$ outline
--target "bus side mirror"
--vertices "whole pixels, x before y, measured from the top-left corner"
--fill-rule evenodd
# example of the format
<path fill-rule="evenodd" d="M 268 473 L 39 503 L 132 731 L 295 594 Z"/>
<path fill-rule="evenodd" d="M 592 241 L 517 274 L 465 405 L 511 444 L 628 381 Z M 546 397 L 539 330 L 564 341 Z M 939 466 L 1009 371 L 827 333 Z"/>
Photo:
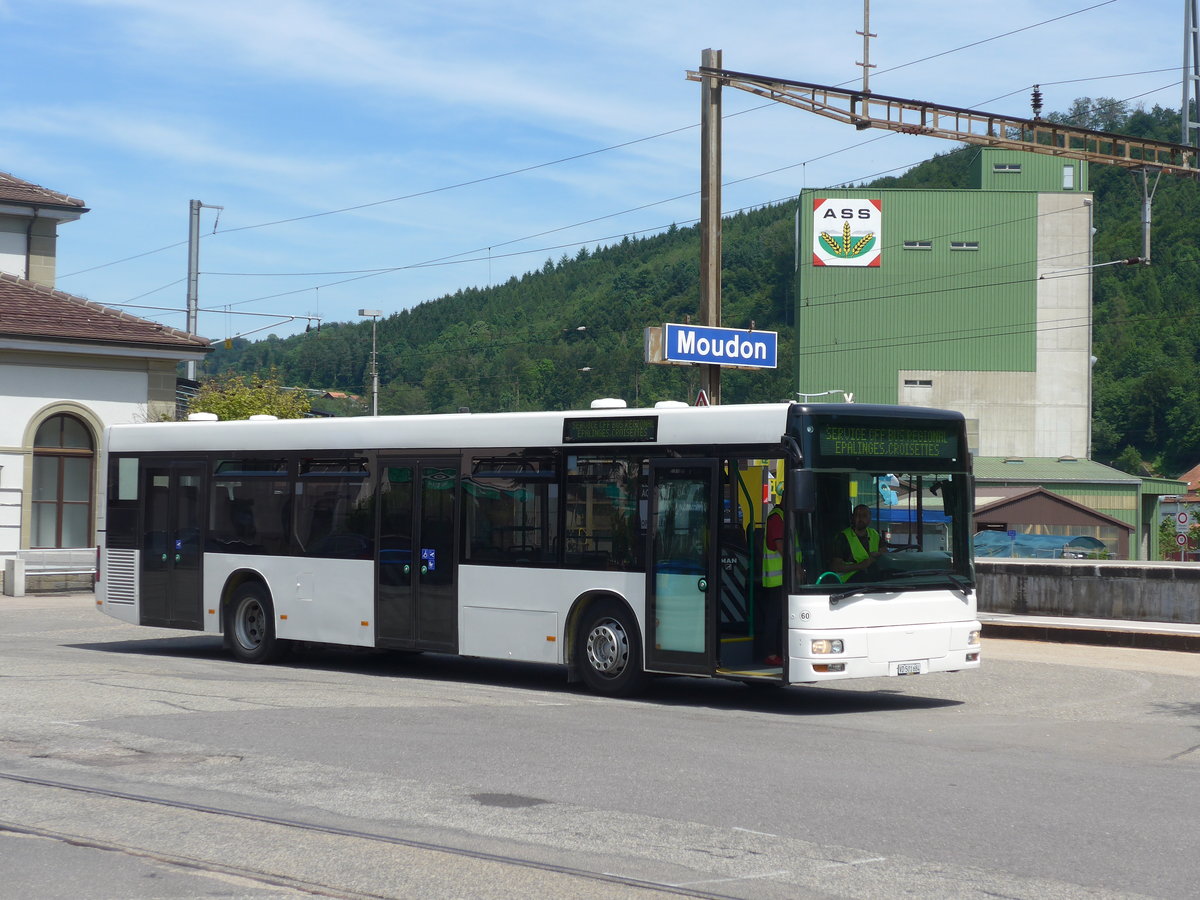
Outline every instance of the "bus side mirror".
<path fill-rule="evenodd" d="M 788 472 L 786 489 L 785 493 L 788 509 L 794 512 L 809 513 L 814 511 L 816 504 L 816 488 L 814 471 L 804 469 L 793 469 Z"/>

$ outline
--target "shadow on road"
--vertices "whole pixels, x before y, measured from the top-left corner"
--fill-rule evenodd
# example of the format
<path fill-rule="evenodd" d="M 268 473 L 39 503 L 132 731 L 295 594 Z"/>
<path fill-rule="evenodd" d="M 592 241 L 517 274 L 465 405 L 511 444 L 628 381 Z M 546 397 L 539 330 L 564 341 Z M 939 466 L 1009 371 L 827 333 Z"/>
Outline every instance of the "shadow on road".
<path fill-rule="evenodd" d="M 736 710 L 792 716 L 811 716 L 961 706 L 961 701 L 919 694 L 914 690 L 938 683 L 939 675 L 905 679 L 875 679 L 841 683 L 835 686 L 782 686 L 778 684 L 747 684 L 723 679 L 664 676 L 654 679 L 647 690 L 637 697 L 619 701 L 664 706 Z M 437 653 L 410 653 L 351 647 L 299 644 L 282 662 L 262 669 L 280 674 L 292 669 L 314 672 L 332 672 L 391 678 L 414 678 L 440 682 L 496 686 L 558 694 L 596 696 L 580 684 L 567 684 L 563 666 L 470 658 Z M 232 666 L 243 667 L 223 649 L 221 636 L 208 634 L 121 641 L 68 644 L 70 648 L 107 653 L 193 659 L 209 659 Z"/>

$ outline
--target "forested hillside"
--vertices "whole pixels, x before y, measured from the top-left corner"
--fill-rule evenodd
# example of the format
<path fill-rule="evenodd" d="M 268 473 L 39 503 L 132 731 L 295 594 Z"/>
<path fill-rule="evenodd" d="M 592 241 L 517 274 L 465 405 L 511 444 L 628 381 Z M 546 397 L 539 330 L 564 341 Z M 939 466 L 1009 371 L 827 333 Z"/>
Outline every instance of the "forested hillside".
<path fill-rule="evenodd" d="M 540 269 L 491 288 L 469 288 L 381 319 L 378 326 L 381 413 L 555 409 L 584 406 L 594 397 L 617 396 L 643 407 L 661 399 L 693 399 L 698 388 L 698 369 L 643 364 L 643 328 L 695 316 L 699 294 L 699 231 L 693 226 L 547 261 Z M 1094 458 L 1133 472 L 1145 463 L 1161 474 L 1176 475 L 1200 461 L 1200 317 L 1196 316 L 1200 289 L 1200 199 L 1196 182 L 1164 175 L 1153 200 L 1153 266 L 1106 266 L 1095 271 Z M 780 368 L 772 372 L 724 371 L 721 383 L 726 404 L 793 398 L 791 308 L 793 290 L 793 205 L 783 204 L 733 216 L 723 223 L 723 325 L 780 331 Z M 318 332 L 219 348 L 206 365 L 206 374 L 275 371 L 286 384 L 365 394 L 371 323 L 329 323 Z M 1096 203 L 1095 262 L 1123 259 L 1141 254 L 1140 183 L 1133 174 L 1117 167 L 1092 165 L 1089 176 Z M 1084 98 L 1058 118 L 1100 130 L 1178 141 L 1178 113 L 1160 108 L 1130 111 L 1124 103 Z M 972 148 L 965 148 L 935 157 L 902 176 L 872 183 L 881 187 L 966 187 Z"/>

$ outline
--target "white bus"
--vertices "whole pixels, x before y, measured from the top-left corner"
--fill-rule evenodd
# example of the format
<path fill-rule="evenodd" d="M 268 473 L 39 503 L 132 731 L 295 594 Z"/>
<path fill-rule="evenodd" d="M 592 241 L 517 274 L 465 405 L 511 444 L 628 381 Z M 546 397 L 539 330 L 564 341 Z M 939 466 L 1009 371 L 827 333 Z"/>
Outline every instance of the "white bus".
<path fill-rule="evenodd" d="M 219 633 L 235 657 L 246 662 L 272 662 L 298 641 L 558 664 L 597 692 L 632 694 L 655 672 L 789 684 L 970 669 L 979 666 L 980 647 L 971 552 L 972 483 L 963 417 L 947 411 L 848 404 L 781 404 L 626 409 L 621 401 L 598 401 L 600 408 L 579 411 L 116 425 L 106 431 L 107 498 L 101 506 L 98 607 L 127 623 Z M 885 552 L 852 579 L 833 570 L 832 547 L 858 505 L 867 505 Z M 762 587 L 764 521 L 774 501 L 784 510 L 786 552 L 782 590 Z"/>

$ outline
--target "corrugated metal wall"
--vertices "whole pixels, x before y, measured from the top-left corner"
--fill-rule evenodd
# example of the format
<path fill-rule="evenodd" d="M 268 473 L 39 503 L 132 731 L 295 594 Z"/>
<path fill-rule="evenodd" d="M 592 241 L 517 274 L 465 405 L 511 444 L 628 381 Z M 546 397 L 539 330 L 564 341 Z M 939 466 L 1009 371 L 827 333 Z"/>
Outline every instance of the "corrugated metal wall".
<path fill-rule="evenodd" d="M 805 393 L 837 388 L 852 391 L 860 402 L 897 403 L 897 370 L 918 369 L 978 371 L 1032 371 L 1035 364 L 1037 194 L 1031 192 L 831 189 L 805 191 L 801 197 L 797 327 L 799 385 Z M 879 267 L 813 266 L 814 201 L 820 198 L 878 198 L 881 203 L 881 251 Z M 929 242 L 929 249 L 905 249 L 905 242 Z"/>

